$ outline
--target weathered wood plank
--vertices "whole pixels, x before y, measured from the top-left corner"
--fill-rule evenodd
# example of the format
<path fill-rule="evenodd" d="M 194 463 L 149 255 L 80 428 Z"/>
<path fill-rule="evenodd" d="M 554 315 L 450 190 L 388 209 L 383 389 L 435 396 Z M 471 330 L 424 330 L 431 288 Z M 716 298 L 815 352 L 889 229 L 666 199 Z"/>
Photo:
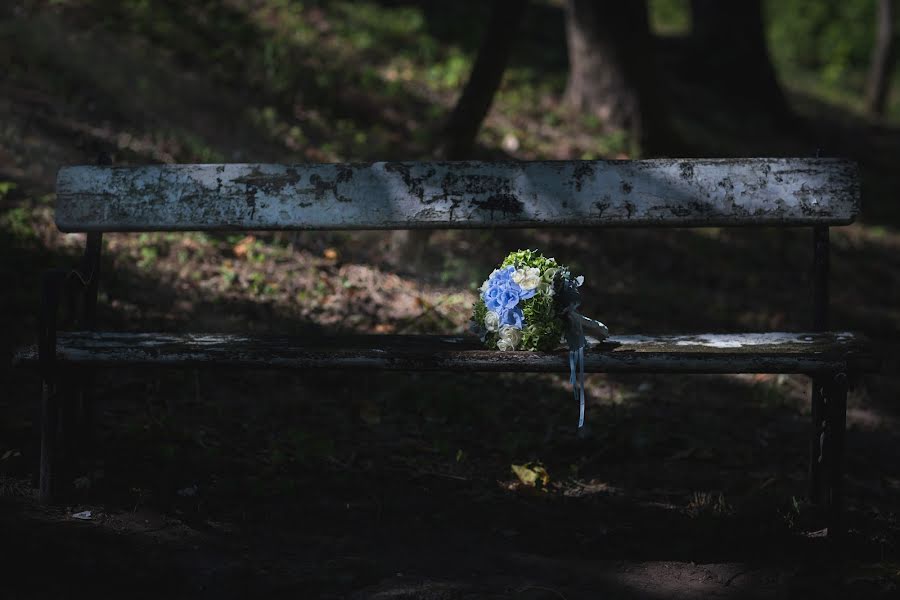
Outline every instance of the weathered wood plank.
<path fill-rule="evenodd" d="M 851 222 L 860 209 L 857 165 L 841 159 L 790 158 L 756 158 L 752 159 L 669 159 L 638 161 L 482 162 L 385 162 L 366 164 L 261 165 L 247 164 L 116 167 L 84 166 L 62 168 L 58 174 L 56 222 L 61 231 L 154 231 L 252 229 L 350 229 L 641 226 L 699 226 L 845 224 Z"/>
<path fill-rule="evenodd" d="M 569 372 L 567 352 L 505 352 L 485 350 L 475 337 L 358 335 L 315 338 L 268 337 L 214 334 L 170 334 L 73 332 L 58 334 L 58 360 L 63 363 L 99 366 L 148 366 L 233 367 L 311 369 L 316 368 L 398 370 L 478 371 Z M 806 373 L 846 371 L 869 371 L 877 368 L 862 339 L 850 333 L 747 333 L 743 334 L 706 334 L 683 336 L 617 336 L 593 347 L 585 355 L 586 370 L 592 372 L 778 373 Z M 17 355 L 18 363 L 36 366 L 38 352 L 32 349 Z"/>

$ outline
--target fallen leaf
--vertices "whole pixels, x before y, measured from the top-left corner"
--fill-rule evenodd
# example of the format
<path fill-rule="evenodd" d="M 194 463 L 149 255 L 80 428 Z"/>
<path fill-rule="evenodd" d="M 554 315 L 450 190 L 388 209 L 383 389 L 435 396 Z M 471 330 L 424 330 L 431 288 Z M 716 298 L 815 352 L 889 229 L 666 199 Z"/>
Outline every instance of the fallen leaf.
<path fill-rule="evenodd" d="M 242 239 L 234 246 L 233 251 L 235 255 L 240 258 L 244 257 L 248 252 L 256 240 L 255 236 L 249 235 Z"/>
<path fill-rule="evenodd" d="M 323 253 L 324 258 L 328 260 L 338 260 L 339 256 L 338 251 L 334 248 L 326 248 Z"/>
<path fill-rule="evenodd" d="M 537 463 L 528 463 L 524 465 L 511 464 L 511 468 L 513 472 L 522 483 L 528 486 L 540 489 L 544 489 L 550 484 L 550 478 L 549 474 L 543 466 Z"/>

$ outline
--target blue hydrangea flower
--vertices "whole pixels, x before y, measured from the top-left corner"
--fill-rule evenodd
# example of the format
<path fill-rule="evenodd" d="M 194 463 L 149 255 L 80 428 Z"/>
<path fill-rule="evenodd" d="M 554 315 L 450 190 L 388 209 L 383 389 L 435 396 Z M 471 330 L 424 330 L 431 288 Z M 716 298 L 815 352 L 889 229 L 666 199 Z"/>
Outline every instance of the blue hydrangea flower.
<path fill-rule="evenodd" d="M 501 327 L 505 325 L 511 326 L 517 329 L 523 329 L 524 317 L 523 310 L 517 306 L 515 308 L 507 310 L 500 314 L 500 323 Z"/>
<path fill-rule="evenodd" d="M 525 322 L 522 309 L 519 305 L 521 301 L 529 299 L 537 293 L 536 289 L 523 290 L 513 279 L 516 269 L 512 266 L 508 266 L 502 269 L 495 270 L 482 287 L 482 297 L 488 310 L 498 314 L 500 318 L 500 326 L 510 326 L 521 330 Z"/>
<path fill-rule="evenodd" d="M 512 279 L 512 275 L 515 271 L 514 267 L 510 266 L 505 268 L 494 271 L 483 289 L 482 297 L 488 309 L 501 314 L 507 310 L 515 308 L 521 298 L 523 291 Z"/>

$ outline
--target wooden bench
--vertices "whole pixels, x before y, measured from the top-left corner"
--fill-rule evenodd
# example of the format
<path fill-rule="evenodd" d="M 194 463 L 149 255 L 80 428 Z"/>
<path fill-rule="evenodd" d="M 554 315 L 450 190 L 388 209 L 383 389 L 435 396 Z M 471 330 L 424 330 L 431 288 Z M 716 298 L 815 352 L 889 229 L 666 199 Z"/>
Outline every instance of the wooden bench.
<path fill-rule="evenodd" d="M 18 353 L 19 364 L 38 366 L 43 384 L 41 454 L 39 484 L 41 501 L 50 502 L 59 437 L 72 438 L 59 423 L 68 422 L 83 381 L 65 391 L 72 373 L 90 373 L 94 367 L 131 366 L 321 368 L 403 370 L 569 372 L 567 353 L 502 352 L 484 349 L 474 337 L 359 335 L 308 339 L 233 335 L 97 332 L 95 320 L 102 233 L 111 232 L 174 231 L 560 227 L 602 227 L 807 226 L 813 228 L 813 323 L 809 333 L 759 333 L 615 336 L 585 353 L 587 372 L 706 373 L 798 373 L 812 376 L 809 487 L 811 498 L 826 503 L 830 536 L 841 532 L 842 474 L 847 386 L 858 375 L 878 367 L 864 340 L 851 333 L 827 331 L 829 226 L 850 224 L 860 209 L 857 166 L 841 159 L 796 159 L 682 160 L 534 162 L 397 162 L 365 164 L 84 166 L 62 168 L 58 174 L 56 222 L 62 232 L 87 232 L 86 250 L 80 268 L 50 272 L 45 276 L 39 346 Z M 66 281 L 84 288 L 81 331 L 57 332 L 57 309 Z"/>

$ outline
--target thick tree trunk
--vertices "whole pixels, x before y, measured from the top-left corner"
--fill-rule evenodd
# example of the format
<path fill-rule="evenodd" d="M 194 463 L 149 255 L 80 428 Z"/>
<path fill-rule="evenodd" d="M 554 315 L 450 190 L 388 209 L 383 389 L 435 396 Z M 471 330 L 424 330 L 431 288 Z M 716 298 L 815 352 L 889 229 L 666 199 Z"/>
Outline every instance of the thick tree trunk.
<path fill-rule="evenodd" d="M 628 131 L 645 155 L 663 152 L 670 143 L 670 134 L 656 76 L 653 52 L 653 39 L 649 32 L 647 8 L 645 0 L 567 0 L 565 4 L 570 71 L 565 97 L 566 103 L 575 110 L 592 113 L 611 126 Z"/>
<path fill-rule="evenodd" d="M 779 83 L 768 52 L 760 0 L 691 0 L 692 34 L 697 50 L 697 61 L 711 85 L 730 98 L 750 102 L 784 123 L 793 120 L 792 111 Z"/>
<path fill-rule="evenodd" d="M 876 38 L 872 56 L 867 91 L 867 108 L 870 113 L 877 116 L 883 116 L 888 92 L 890 78 L 893 72 L 896 58 L 894 27 L 894 0 L 880 0 L 878 6 L 878 12 Z"/>

